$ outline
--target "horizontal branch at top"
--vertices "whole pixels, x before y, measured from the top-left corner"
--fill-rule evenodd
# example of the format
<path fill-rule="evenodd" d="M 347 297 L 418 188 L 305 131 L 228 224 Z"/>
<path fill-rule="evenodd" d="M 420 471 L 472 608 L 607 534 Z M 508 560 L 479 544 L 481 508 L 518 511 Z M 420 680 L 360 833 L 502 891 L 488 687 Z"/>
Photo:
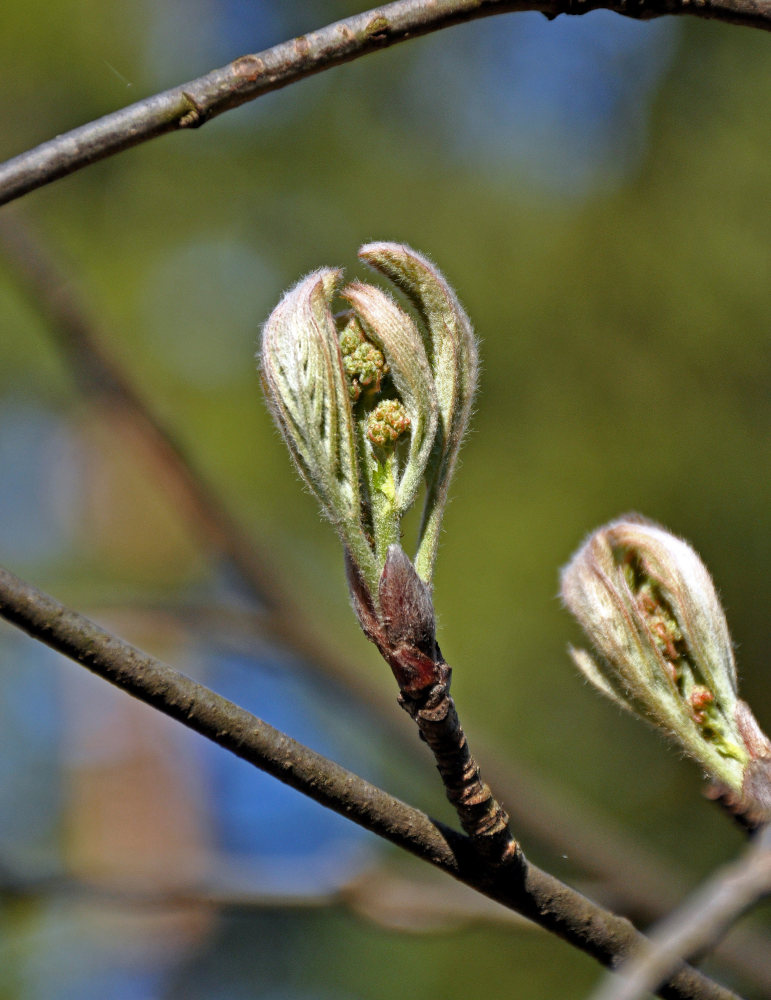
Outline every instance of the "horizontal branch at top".
<path fill-rule="evenodd" d="M 244 56 L 197 79 L 145 99 L 57 137 L 0 164 L 0 206 L 107 157 L 166 133 L 200 127 L 208 120 L 268 92 L 382 48 L 459 23 L 512 11 L 538 11 L 550 18 L 563 14 L 579 15 L 601 8 L 641 20 L 667 15 L 685 14 L 771 30 L 771 0 L 513 0 L 399 0 L 348 18 L 258 53 Z"/>

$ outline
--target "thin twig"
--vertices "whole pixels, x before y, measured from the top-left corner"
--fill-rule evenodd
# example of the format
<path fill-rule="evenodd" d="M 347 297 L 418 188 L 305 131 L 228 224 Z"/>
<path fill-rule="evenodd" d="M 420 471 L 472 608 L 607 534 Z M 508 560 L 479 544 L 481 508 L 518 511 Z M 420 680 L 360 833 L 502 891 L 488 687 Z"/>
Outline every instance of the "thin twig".
<path fill-rule="evenodd" d="M 238 865 L 223 877 L 201 877 L 200 866 L 195 866 L 187 873 L 178 870 L 167 884 L 162 878 L 132 880 L 90 876 L 85 878 L 60 872 L 19 874 L 0 865 L 0 897 L 37 904 L 54 897 L 57 902 L 86 902 L 94 905 L 155 910 L 175 910 L 191 907 L 244 912 L 302 910 L 344 907 L 360 918 L 380 927 L 401 932 L 418 933 L 478 924 L 513 926 L 537 934 L 542 932 L 535 924 L 457 881 L 449 880 L 431 869 L 422 877 L 398 875 L 385 858 L 385 863 L 356 872 L 346 884 L 322 889 L 312 889 L 307 893 L 266 889 L 252 886 L 248 874 L 245 887 L 240 883 Z"/>
<path fill-rule="evenodd" d="M 191 457 L 137 389 L 130 377 L 106 346 L 106 339 L 90 320 L 64 273 L 16 215 L 0 216 L 0 250 L 16 280 L 45 322 L 47 331 L 53 338 L 84 397 L 92 403 L 101 403 L 112 417 L 129 430 L 134 443 L 140 443 L 153 462 L 157 473 L 171 488 L 177 509 L 181 508 L 213 550 L 228 559 L 258 602 L 272 611 L 285 606 L 286 597 L 275 573 L 271 571 L 269 557 L 235 520 L 218 494 L 196 468 Z"/>
<path fill-rule="evenodd" d="M 401 704 L 417 724 L 421 735 L 433 754 L 449 800 L 456 810 L 464 831 L 473 837 L 490 862 L 497 863 L 504 862 L 519 849 L 509 829 L 509 817 L 482 778 L 480 769 L 471 753 L 466 736 L 461 725 L 453 698 L 449 695 L 449 669 L 447 682 L 433 687 L 418 698 L 401 697 Z"/>
<path fill-rule="evenodd" d="M 108 348 L 108 337 L 96 327 L 77 297 L 72 282 L 17 214 L 0 217 L 0 252 L 37 309 L 88 401 L 101 400 L 108 418 L 119 413 L 118 431 L 129 431 L 129 445 L 140 445 L 144 457 L 152 463 L 154 477 L 166 483 L 179 510 L 184 511 L 214 554 L 229 561 L 245 587 L 262 607 L 258 617 L 197 606 L 187 615 L 178 607 L 167 609 L 175 618 L 184 617 L 195 627 L 227 636 L 228 643 L 244 631 L 276 637 L 310 666 L 344 685 L 346 692 L 373 713 L 402 755 L 415 753 L 415 746 L 393 713 L 391 699 L 368 682 L 366 673 L 327 650 L 320 636 L 316 635 L 256 538 L 236 521 L 224 500 L 206 480 L 141 394 Z M 674 907 L 682 894 L 682 874 L 666 865 L 608 817 L 590 816 L 566 800 L 565 791 L 546 787 L 542 777 L 531 776 L 525 763 L 510 756 L 504 769 L 481 747 L 488 778 L 501 794 L 518 831 L 562 854 L 569 849 L 570 861 L 602 881 L 601 892 L 626 914 L 648 923 Z M 764 935 L 743 928 L 715 950 L 724 963 L 742 972 L 764 988 L 771 988 L 770 948 Z"/>
<path fill-rule="evenodd" d="M 738 918 L 749 908 L 771 892 L 771 826 L 766 826 L 740 860 L 719 870 L 680 908 L 660 923 L 653 931 L 641 952 L 630 959 L 594 996 L 593 1000 L 637 1000 L 663 980 L 680 961 L 708 952 Z"/>
<path fill-rule="evenodd" d="M 639 20 L 674 14 L 686 14 L 771 30 L 771 0 L 568 0 L 401 0 L 348 18 L 258 53 L 242 56 L 231 63 L 204 76 L 138 102 L 50 140 L 0 165 L 0 205 L 100 160 L 164 134 L 178 130 L 197 128 L 224 112 L 298 80 L 400 42 L 452 25 L 502 13 L 518 11 L 540 11 L 550 18 L 563 14 L 581 14 L 604 8 Z"/>
<path fill-rule="evenodd" d="M 399 702 L 417 725 L 421 736 L 433 754 L 449 800 L 455 809 L 462 827 L 491 865 L 507 865 L 516 859 L 519 848 L 509 829 L 509 817 L 482 778 L 480 770 L 471 753 L 450 693 L 451 670 L 442 655 L 436 640 L 436 621 L 430 588 L 419 576 L 400 544 L 391 544 L 379 580 L 377 606 L 367 583 L 352 558 L 346 552 L 346 572 L 353 606 L 363 633 L 375 644 L 392 671 L 400 689 Z"/>
<path fill-rule="evenodd" d="M 507 864 L 490 869 L 470 838 L 464 837 L 299 743 L 177 671 L 119 639 L 8 572 L 0 568 L 0 616 L 100 676 L 364 828 L 405 849 L 574 944 L 606 965 L 614 965 L 643 946 L 645 940 L 626 920 L 608 912 L 528 862 L 520 852 Z M 681 965 L 657 994 L 666 1000 L 737 1000 L 734 994 L 686 965 Z"/>

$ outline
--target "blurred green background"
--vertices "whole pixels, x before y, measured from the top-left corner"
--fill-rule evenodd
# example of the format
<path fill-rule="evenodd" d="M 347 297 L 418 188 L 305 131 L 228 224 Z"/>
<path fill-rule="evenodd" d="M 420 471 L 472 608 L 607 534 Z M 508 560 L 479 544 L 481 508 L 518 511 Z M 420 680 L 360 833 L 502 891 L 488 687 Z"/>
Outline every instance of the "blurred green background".
<path fill-rule="evenodd" d="M 703 555 L 722 593 L 737 650 L 743 695 L 770 728 L 767 611 L 771 223 L 768 194 L 771 63 L 762 33 L 683 18 L 642 24 L 600 13 L 549 23 L 536 13 L 499 16 L 400 45 L 267 96 L 193 131 L 162 138 L 64 179 L 1 211 L 3 220 L 32 234 L 143 395 L 270 557 L 326 645 L 357 666 L 356 691 L 372 691 L 372 704 L 263 636 L 235 576 L 202 545 L 173 489 L 104 406 L 79 390 L 33 297 L 25 293 L 11 257 L 0 258 L 0 562 L 421 808 L 450 821 L 433 768 L 395 704 L 394 682 L 350 614 L 337 541 L 299 485 L 262 402 L 253 359 L 259 327 L 285 288 L 314 267 L 337 264 L 362 277 L 355 250 L 371 238 L 401 240 L 430 255 L 457 290 L 479 333 L 484 368 L 474 423 L 452 491 L 435 586 L 442 650 L 454 669 L 453 690 L 473 747 L 526 814 L 554 803 L 565 829 L 561 847 L 525 828 L 522 840 L 529 857 L 612 905 L 625 906 L 573 853 L 571 831 L 580 821 L 602 840 L 616 825 L 690 885 L 741 848 L 741 834 L 700 795 L 700 773 L 639 724 L 596 697 L 577 676 L 564 650 L 579 633 L 556 599 L 558 570 L 590 529 L 636 509 L 688 538 Z M 587 996 L 599 968 L 566 945 L 453 892 L 409 861 L 128 700 L 3 625 L 0 641 L 0 998 L 389 998 L 408 986 L 415 999 L 490 994 L 529 1000 Z M 149 5 L 32 0 L 0 11 L 0 159 L 223 63 L 366 8 L 352 1 L 162 0 Z M 711 969 L 749 996 L 765 996 L 761 982 L 719 963 Z M 393 722 L 380 721 L 379 706 L 391 700 Z M 630 862 L 630 890 L 645 881 Z"/>

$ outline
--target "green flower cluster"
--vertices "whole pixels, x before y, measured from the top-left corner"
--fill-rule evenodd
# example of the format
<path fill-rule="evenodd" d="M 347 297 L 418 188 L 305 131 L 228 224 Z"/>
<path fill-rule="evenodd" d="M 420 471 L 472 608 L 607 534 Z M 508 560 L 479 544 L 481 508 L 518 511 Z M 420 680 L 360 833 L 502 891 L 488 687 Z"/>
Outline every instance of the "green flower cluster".
<path fill-rule="evenodd" d="M 352 318 L 340 336 L 340 345 L 344 368 L 349 380 L 349 389 L 351 400 L 355 403 L 360 399 L 363 390 L 370 389 L 374 392 L 380 392 L 382 378 L 390 371 L 383 354 L 376 346 L 366 339 L 356 318 Z"/>

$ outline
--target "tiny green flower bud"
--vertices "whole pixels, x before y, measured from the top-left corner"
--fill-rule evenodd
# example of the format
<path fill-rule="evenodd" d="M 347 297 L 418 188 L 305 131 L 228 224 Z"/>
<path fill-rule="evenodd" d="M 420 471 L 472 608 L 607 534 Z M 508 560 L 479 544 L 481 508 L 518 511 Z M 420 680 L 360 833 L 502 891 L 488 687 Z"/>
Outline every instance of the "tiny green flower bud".
<path fill-rule="evenodd" d="M 406 294 L 416 309 L 427 330 L 427 344 L 439 413 L 439 422 L 432 452 L 426 471 L 427 494 L 420 534 L 421 541 L 415 561 L 417 572 L 425 581 L 431 578 L 439 540 L 439 532 L 450 481 L 470 416 L 477 382 L 478 356 L 471 323 L 453 291 L 439 270 L 426 258 L 404 245 L 392 243 L 371 243 L 361 248 L 359 256 L 373 268 L 386 276 Z"/>
<path fill-rule="evenodd" d="M 391 399 L 380 401 L 367 417 L 367 436 L 372 444 L 381 448 L 395 444 L 398 439 L 409 430 L 411 421 L 404 406 L 398 400 Z"/>
<path fill-rule="evenodd" d="M 574 661 L 592 683 L 623 707 L 647 719 L 679 743 L 686 752 L 700 762 L 711 777 L 740 798 L 751 759 L 768 754 L 768 740 L 758 738 L 747 721 L 748 706 L 738 700 L 735 662 L 726 620 L 711 579 L 701 560 L 688 544 L 656 525 L 632 514 L 594 532 L 562 572 L 562 600 L 584 628 L 596 651 L 594 657 L 582 650 L 571 650 Z"/>
<path fill-rule="evenodd" d="M 422 481 L 436 435 L 438 410 L 433 378 L 421 337 L 411 317 L 386 294 L 374 286 L 353 282 L 341 292 L 353 308 L 365 331 L 367 338 L 382 350 L 389 362 L 391 377 L 410 422 L 410 445 L 408 457 L 395 485 L 395 516 L 400 517 L 412 504 Z"/>
<path fill-rule="evenodd" d="M 374 392 L 379 392 L 382 379 L 389 369 L 382 352 L 364 336 L 360 323 L 356 316 L 352 315 L 340 337 L 340 345 L 345 371 L 349 379 L 349 392 L 353 402 L 358 401 L 364 389 L 370 389 Z"/>

